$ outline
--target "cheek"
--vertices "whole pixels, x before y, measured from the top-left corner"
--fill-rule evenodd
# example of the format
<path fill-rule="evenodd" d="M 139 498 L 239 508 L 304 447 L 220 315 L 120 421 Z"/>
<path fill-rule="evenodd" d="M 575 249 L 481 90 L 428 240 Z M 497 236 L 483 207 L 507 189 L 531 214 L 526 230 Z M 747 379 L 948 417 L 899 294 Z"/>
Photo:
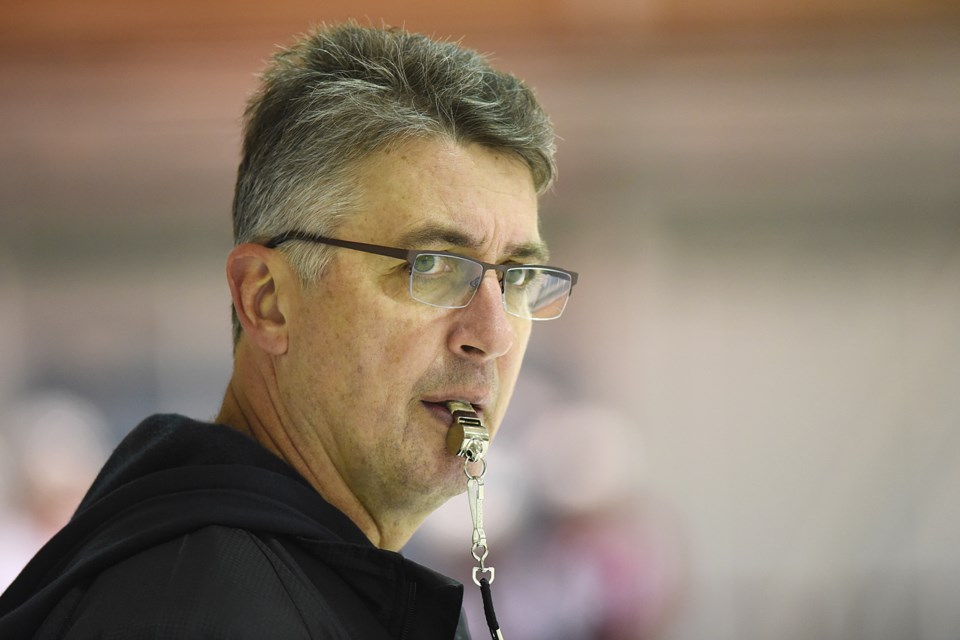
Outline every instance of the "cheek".
<path fill-rule="evenodd" d="M 516 340 L 512 349 L 498 360 L 498 371 L 501 385 L 500 392 L 500 404 L 498 412 L 498 424 L 506 412 L 509 401 L 512 396 L 515 384 L 519 375 L 523 359 L 530 335 L 530 322 L 515 326 Z"/>
<path fill-rule="evenodd" d="M 507 355 L 505 359 L 509 361 L 509 365 L 515 373 L 518 372 L 527 348 L 531 334 L 532 326 L 532 322 L 528 320 L 516 319 L 514 326 L 515 341 L 513 347 Z"/>
<path fill-rule="evenodd" d="M 348 347 L 341 351 L 341 364 L 346 370 L 355 371 L 355 382 L 366 387 L 374 394 L 381 393 L 391 388 L 408 386 L 422 375 L 437 358 L 437 346 L 439 338 L 422 317 L 410 317 L 406 314 L 398 313 L 396 309 L 380 309 L 363 317 L 352 318 L 342 330 Z"/>

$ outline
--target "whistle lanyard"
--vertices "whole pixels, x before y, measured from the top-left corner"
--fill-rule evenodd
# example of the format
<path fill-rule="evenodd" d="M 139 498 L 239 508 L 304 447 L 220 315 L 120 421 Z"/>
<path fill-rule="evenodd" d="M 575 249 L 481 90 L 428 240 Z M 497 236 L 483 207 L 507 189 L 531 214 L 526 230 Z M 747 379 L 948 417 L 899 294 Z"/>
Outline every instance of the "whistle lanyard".
<path fill-rule="evenodd" d="M 468 468 L 469 460 L 465 462 L 464 469 L 468 479 L 467 484 L 467 491 L 473 525 L 472 543 L 471 554 L 478 564 L 473 568 L 472 575 L 474 583 L 480 587 L 485 617 L 491 636 L 492 640 L 504 640 L 495 613 L 491 591 L 491 584 L 495 578 L 495 567 L 486 565 L 486 559 L 489 553 L 485 533 L 483 529 L 483 511 L 484 489 L 483 481 L 487 468 L 486 461 L 481 459 L 482 468 L 480 474 L 475 476 L 471 474 Z M 488 579 L 485 574 L 490 574 Z"/>
<path fill-rule="evenodd" d="M 487 469 L 487 464 L 484 458 L 489 441 L 489 434 L 471 405 L 463 402 L 454 401 L 447 403 L 453 418 L 453 423 L 448 433 L 447 439 L 448 451 L 464 458 L 464 472 L 467 478 L 467 493 L 473 529 L 472 534 L 471 555 L 478 564 L 472 570 L 473 582 L 480 587 L 485 617 L 492 640 L 504 640 L 495 612 L 491 592 L 491 586 L 495 578 L 495 568 L 486 564 L 489 550 L 483 524 L 484 479 Z M 481 467 L 480 474 L 472 475 L 469 467 L 471 462 L 479 463 Z"/>

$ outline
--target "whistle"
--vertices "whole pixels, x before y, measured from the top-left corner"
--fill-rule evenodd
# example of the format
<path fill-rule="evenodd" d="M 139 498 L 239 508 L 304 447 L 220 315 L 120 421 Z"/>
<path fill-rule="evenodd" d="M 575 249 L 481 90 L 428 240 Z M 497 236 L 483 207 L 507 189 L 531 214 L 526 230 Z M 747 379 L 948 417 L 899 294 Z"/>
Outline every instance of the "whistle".
<path fill-rule="evenodd" d="M 446 403 L 447 407 L 452 413 L 453 423 L 448 431 L 446 442 L 447 448 L 450 453 L 464 458 L 471 462 L 476 462 L 482 459 L 486 453 L 489 442 L 489 433 L 474 410 L 471 404 L 460 401 L 450 401 Z"/>

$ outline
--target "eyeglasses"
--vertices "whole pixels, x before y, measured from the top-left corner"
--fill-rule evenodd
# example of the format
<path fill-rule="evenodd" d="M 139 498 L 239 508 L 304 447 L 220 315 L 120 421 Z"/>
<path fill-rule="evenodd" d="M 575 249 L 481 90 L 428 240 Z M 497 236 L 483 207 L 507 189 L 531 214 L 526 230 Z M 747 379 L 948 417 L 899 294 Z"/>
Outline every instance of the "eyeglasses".
<path fill-rule="evenodd" d="M 410 268 L 409 292 L 414 299 L 432 306 L 455 309 L 466 307 L 473 298 L 488 270 L 496 271 L 502 294 L 504 308 L 510 314 L 531 320 L 548 320 L 560 317 L 578 278 L 577 273 L 549 266 L 535 265 L 511 265 L 491 264 L 447 252 L 410 250 L 336 239 L 299 232 L 289 232 L 270 239 L 264 246 L 273 248 L 290 241 L 303 241 L 330 245 L 405 260 Z"/>

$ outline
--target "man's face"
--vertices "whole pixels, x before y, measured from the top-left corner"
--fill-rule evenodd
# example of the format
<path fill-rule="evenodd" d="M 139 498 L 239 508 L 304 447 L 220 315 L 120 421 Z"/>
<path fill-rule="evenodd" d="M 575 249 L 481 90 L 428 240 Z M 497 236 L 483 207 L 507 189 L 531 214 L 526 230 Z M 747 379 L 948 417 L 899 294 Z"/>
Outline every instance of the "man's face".
<path fill-rule="evenodd" d="M 370 513 L 408 513 L 431 510 L 464 488 L 463 461 L 445 450 L 445 437 L 452 418 L 444 403 L 455 398 L 473 403 L 492 435 L 498 429 L 515 384 L 530 333 L 531 322 L 505 313 L 495 272 L 487 272 L 472 302 L 462 310 L 432 307 L 410 298 L 408 266 L 397 259 L 336 248 L 328 268 L 318 282 L 303 289 L 286 312 L 290 328 L 288 353 L 278 361 L 283 406 L 288 413 L 296 446 L 310 469 L 334 470 Z M 405 248 L 450 251 L 492 263 L 537 261 L 536 250 L 542 250 L 537 221 L 537 199 L 529 170 L 520 160 L 476 145 L 461 147 L 446 140 L 417 140 L 375 155 L 363 165 L 357 185 L 360 206 L 335 234 L 340 239 Z"/>

